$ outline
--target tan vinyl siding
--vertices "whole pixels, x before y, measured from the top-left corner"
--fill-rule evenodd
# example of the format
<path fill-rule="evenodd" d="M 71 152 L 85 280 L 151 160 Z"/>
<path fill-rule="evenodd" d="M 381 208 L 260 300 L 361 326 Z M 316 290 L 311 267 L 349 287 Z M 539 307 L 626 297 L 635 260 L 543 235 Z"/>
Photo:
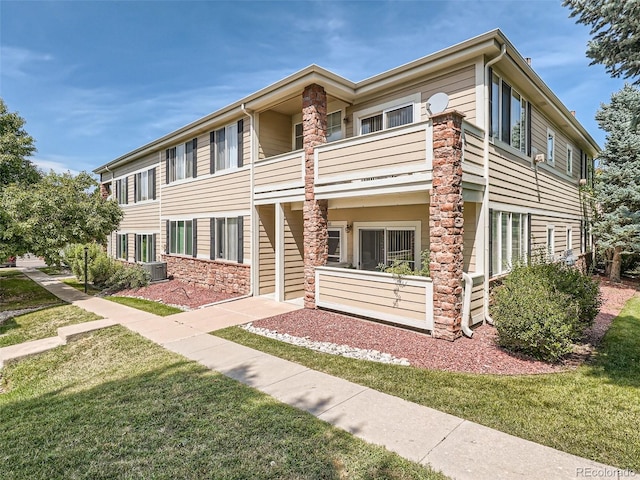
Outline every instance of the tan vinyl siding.
<path fill-rule="evenodd" d="M 259 123 L 259 148 L 258 159 L 266 158 L 288 152 L 293 150 L 292 145 L 293 132 L 292 129 L 291 117 L 274 111 L 268 111 L 260 114 Z"/>
<path fill-rule="evenodd" d="M 547 152 L 547 128 L 555 133 L 555 146 L 554 150 L 555 162 L 552 169 L 560 174 L 567 175 L 566 171 L 567 163 L 567 145 L 572 145 L 573 149 L 573 169 L 572 178 L 578 180 L 580 167 L 579 158 L 580 149 L 572 142 L 569 139 L 561 129 L 552 124 L 544 118 L 540 112 L 534 107 L 532 110 L 532 147 L 536 149 L 539 153 L 544 153 L 546 158 Z"/>
<path fill-rule="evenodd" d="M 540 166 L 535 170 L 529 162 L 512 153 L 507 150 L 490 146 L 490 201 L 529 208 L 541 208 L 564 214 L 581 215 L 580 201 L 577 183 L 573 184 L 560 178 L 553 173 Z"/>
<path fill-rule="evenodd" d="M 478 228 L 476 224 L 477 220 L 477 204 L 469 202 L 464 203 L 463 219 L 464 219 L 463 252 L 464 261 L 463 268 L 464 272 L 476 272 L 476 259 L 475 240 Z M 479 235 L 483 235 L 481 231 Z"/>
<path fill-rule="evenodd" d="M 197 240 L 196 244 L 197 252 L 197 257 L 204 258 L 210 258 L 210 218 L 198 218 L 196 222 L 196 227 L 197 229 L 196 234 Z"/>
<path fill-rule="evenodd" d="M 121 207 L 125 214 L 123 219 L 120 224 L 119 230 L 126 231 L 130 231 L 142 233 L 160 232 L 159 201 L 147 202 L 141 204 L 130 204 Z"/>
<path fill-rule="evenodd" d="M 322 151 L 318 152 L 318 176 L 320 183 L 324 176 L 338 176 L 345 175 L 349 177 L 360 175 L 364 177 L 373 177 L 377 174 L 383 174 L 391 167 L 395 168 L 402 167 L 413 167 L 417 170 L 426 168 L 426 137 L 424 129 L 413 132 L 397 132 L 397 135 L 387 138 L 376 138 L 376 134 L 370 138 L 369 142 L 353 145 L 349 145 L 331 150 Z"/>
<path fill-rule="evenodd" d="M 575 256 L 580 253 L 580 221 L 576 220 L 568 220 L 561 218 L 534 214 L 531 217 L 531 243 L 532 253 L 534 256 L 540 251 L 545 252 L 547 241 L 547 226 L 554 226 L 554 253 L 555 257 L 564 256 L 567 249 L 572 249 Z M 572 231 L 571 246 L 567 245 L 566 237 L 567 227 L 571 227 Z"/>
<path fill-rule="evenodd" d="M 243 260 L 245 264 L 251 264 L 251 240 L 252 236 L 251 227 L 251 215 L 245 215 L 243 221 Z"/>
<path fill-rule="evenodd" d="M 301 152 L 290 158 L 288 157 L 275 163 L 256 163 L 254 173 L 254 184 L 256 188 L 270 186 L 277 190 L 278 185 L 283 185 L 300 184 L 302 187 L 304 183 L 303 176 L 303 158 Z"/>
<path fill-rule="evenodd" d="M 258 253 L 259 275 L 259 294 L 262 295 L 275 292 L 275 250 L 276 246 L 275 233 L 275 205 L 266 205 L 257 207 L 258 239 Z"/>
<path fill-rule="evenodd" d="M 199 178 L 165 186 L 162 190 L 162 216 L 184 216 L 190 218 L 203 213 L 209 214 L 211 213 L 250 209 L 250 173 L 248 169 L 233 171 L 217 174 L 212 177 Z"/>
<path fill-rule="evenodd" d="M 468 164 L 483 168 L 484 166 L 484 146 L 482 137 L 477 136 L 473 131 L 466 129 L 464 132 L 464 160 L 463 165 Z"/>
<path fill-rule="evenodd" d="M 484 283 L 481 279 L 475 281 L 472 289 L 471 304 L 471 325 L 478 323 L 483 321 L 484 317 Z"/>
<path fill-rule="evenodd" d="M 153 153 L 135 161 L 113 169 L 113 178 L 119 178 L 126 175 L 130 175 L 131 173 L 154 167 L 158 167 L 159 160 L 161 158 L 158 153 Z M 131 186 L 131 194 L 133 191 L 133 179 L 130 180 Z"/>
<path fill-rule="evenodd" d="M 210 133 L 205 133 L 197 136 L 197 177 L 210 174 Z M 163 181 L 167 179 L 163 176 L 164 180 Z"/>
<path fill-rule="evenodd" d="M 303 220 L 302 211 L 298 210 L 292 211 L 289 205 L 284 206 L 284 218 L 285 222 L 284 229 L 284 299 L 287 300 L 300 297 L 304 294 L 304 268 L 303 253 L 304 248 L 303 237 Z"/>

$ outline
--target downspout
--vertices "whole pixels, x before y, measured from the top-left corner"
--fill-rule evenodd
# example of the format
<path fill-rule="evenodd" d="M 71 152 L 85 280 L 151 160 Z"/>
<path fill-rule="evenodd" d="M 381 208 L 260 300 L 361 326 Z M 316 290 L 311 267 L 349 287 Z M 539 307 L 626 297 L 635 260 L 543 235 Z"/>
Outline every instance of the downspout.
<path fill-rule="evenodd" d="M 502 45 L 500 54 L 485 64 L 484 80 L 484 133 L 484 173 L 486 181 L 484 196 L 482 205 L 484 234 L 484 273 L 485 271 L 484 291 L 483 295 L 484 299 L 484 317 L 486 322 L 492 325 L 495 323 L 489 314 L 489 260 L 490 256 L 489 247 L 489 234 L 490 230 L 489 219 L 489 137 L 490 133 L 489 128 L 490 119 L 489 102 L 489 85 L 492 80 L 489 76 L 489 68 L 494 64 L 503 58 L 506 53 L 507 48 L 506 43 Z"/>
<path fill-rule="evenodd" d="M 212 306 L 248 298 L 253 296 L 254 286 L 254 269 L 253 271 L 255 254 L 254 235 L 253 236 L 254 227 L 253 223 L 254 219 L 254 199 L 253 197 L 254 187 L 254 116 L 246 108 L 243 102 L 240 107 L 242 113 L 251 119 L 250 138 L 249 137 L 250 147 L 251 166 L 250 171 L 250 216 L 251 230 L 250 243 L 251 259 L 250 290 L 247 294 L 199 306 L 198 309 L 206 308 Z"/>
<path fill-rule="evenodd" d="M 473 285 L 473 280 L 471 276 L 467 273 L 463 272 L 464 288 L 463 308 L 462 311 L 461 328 L 464 335 L 470 338 L 473 336 L 473 332 L 470 328 L 469 325 L 471 317 L 471 297 Z"/>

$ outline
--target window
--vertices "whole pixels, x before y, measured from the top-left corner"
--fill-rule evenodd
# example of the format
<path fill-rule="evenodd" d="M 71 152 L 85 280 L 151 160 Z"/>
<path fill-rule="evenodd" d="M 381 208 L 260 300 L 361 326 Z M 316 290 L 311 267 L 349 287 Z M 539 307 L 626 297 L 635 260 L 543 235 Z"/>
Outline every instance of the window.
<path fill-rule="evenodd" d="M 547 129 L 547 162 L 550 166 L 555 164 L 555 133 L 551 130 Z"/>
<path fill-rule="evenodd" d="M 167 221 L 168 233 L 168 252 L 174 254 L 191 255 L 195 255 L 194 247 L 195 243 L 195 227 L 194 229 L 195 220 L 182 220 L 178 221 Z"/>
<path fill-rule="evenodd" d="M 333 228 L 329 227 L 328 230 L 328 252 L 327 263 L 340 263 L 342 260 L 342 253 L 344 249 L 341 244 L 343 235 L 343 228 Z"/>
<path fill-rule="evenodd" d="M 210 258 L 227 260 L 242 263 L 243 261 L 243 250 L 244 246 L 243 239 L 244 217 L 217 218 L 210 218 Z"/>
<path fill-rule="evenodd" d="M 155 175 L 156 169 L 155 168 L 135 174 L 134 179 L 134 193 L 135 201 L 137 202 L 149 200 L 155 200 Z"/>
<path fill-rule="evenodd" d="M 555 230 L 554 226 L 549 225 L 548 227 L 547 225 L 547 238 L 546 245 L 547 253 L 549 257 L 553 257 L 555 253 Z"/>
<path fill-rule="evenodd" d="M 416 233 L 420 231 L 419 222 L 415 222 L 412 226 L 405 225 L 391 226 L 362 225 L 356 227 L 358 269 L 377 271 L 381 265 L 389 266 L 396 262 L 407 262 L 413 271 L 419 263 L 419 256 L 420 252 L 419 237 Z"/>
<path fill-rule="evenodd" d="M 567 252 L 572 250 L 572 227 L 567 225 L 566 230 L 566 250 Z"/>
<path fill-rule="evenodd" d="M 573 167 L 573 149 L 571 145 L 567 145 L 567 155 L 566 172 L 568 175 L 572 175 Z"/>
<path fill-rule="evenodd" d="M 128 203 L 128 182 L 126 176 L 125 178 L 119 179 L 115 181 L 116 193 L 117 202 L 122 205 Z"/>
<path fill-rule="evenodd" d="M 197 165 L 196 166 L 197 148 L 197 139 L 194 139 L 188 142 L 166 150 L 166 183 L 189 178 L 196 177 Z"/>
<path fill-rule="evenodd" d="M 298 150 L 303 148 L 303 127 L 302 123 L 299 123 L 295 125 L 294 132 L 294 144 L 295 150 Z"/>
<path fill-rule="evenodd" d="M 490 210 L 491 227 L 490 234 L 490 248 L 491 252 L 490 271 L 491 276 L 497 275 L 508 272 L 514 264 L 520 261 L 525 261 L 528 253 L 528 214 L 505 212 Z"/>
<path fill-rule="evenodd" d="M 386 110 L 381 113 L 361 119 L 360 122 L 361 130 L 361 134 L 365 134 L 412 123 L 413 121 L 413 112 L 414 106 L 412 104 L 397 108 Z"/>
<path fill-rule="evenodd" d="M 525 154 L 530 155 L 530 127 L 531 106 L 518 92 L 493 72 L 490 87 L 490 131 L 492 137 L 510 145 Z"/>
<path fill-rule="evenodd" d="M 128 234 L 116 234 L 116 258 L 126 260 L 128 259 Z"/>
<path fill-rule="evenodd" d="M 243 164 L 242 160 L 243 154 L 243 119 L 235 123 L 210 133 L 211 148 L 210 169 L 210 174 L 222 170 L 241 167 Z"/>
<path fill-rule="evenodd" d="M 327 116 L 327 124 L 326 141 L 331 142 L 342 139 L 342 111 L 337 111 L 332 113 Z"/>
<path fill-rule="evenodd" d="M 135 237 L 135 260 L 139 262 L 151 262 L 155 261 L 155 235 L 151 234 L 137 234 Z"/>

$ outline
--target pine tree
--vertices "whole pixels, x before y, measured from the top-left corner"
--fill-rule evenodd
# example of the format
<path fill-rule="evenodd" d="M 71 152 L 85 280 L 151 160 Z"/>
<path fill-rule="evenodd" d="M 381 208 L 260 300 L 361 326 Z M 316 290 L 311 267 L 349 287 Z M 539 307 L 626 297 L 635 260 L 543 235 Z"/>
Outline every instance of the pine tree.
<path fill-rule="evenodd" d="M 563 5 L 571 9 L 570 17 L 577 17 L 576 22 L 592 27 L 590 33 L 594 37 L 588 44 L 587 56 L 593 60 L 592 64 L 601 64 L 605 66 L 607 72 L 613 77 L 633 78 L 635 84 L 640 84 L 640 0 L 564 0 Z"/>
<path fill-rule="evenodd" d="M 599 157 L 602 166 L 596 177 L 595 196 L 598 207 L 594 222 L 594 232 L 600 249 L 605 250 L 605 258 L 611 258 L 610 280 L 620 282 L 622 255 L 633 253 L 640 253 L 640 133 L 634 124 L 635 112 L 640 111 L 640 89 L 627 84 L 619 91 L 612 95 L 610 104 L 602 105 L 596 116 L 599 125 L 607 134 L 605 146 Z"/>

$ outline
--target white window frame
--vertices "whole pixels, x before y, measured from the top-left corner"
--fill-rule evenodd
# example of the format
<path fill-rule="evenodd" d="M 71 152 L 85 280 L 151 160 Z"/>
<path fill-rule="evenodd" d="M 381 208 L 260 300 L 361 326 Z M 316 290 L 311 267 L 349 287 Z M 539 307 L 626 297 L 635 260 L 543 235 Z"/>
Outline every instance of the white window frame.
<path fill-rule="evenodd" d="M 566 233 L 565 237 L 566 243 L 566 247 L 565 251 L 571 251 L 573 250 L 572 246 L 573 240 L 572 230 L 572 226 L 566 226 Z"/>
<path fill-rule="evenodd" d="M 347 254 L 346 248 L 347 243 L 346 234 L 347 221 L 342 221 L 336 222 L 329 222 L 327 230 L 330 231 L 335 231 L 339 232 L 339 249 L 340 253 L 338 261 L 333 261 L 327 260 L 327 265 L 330 266 L 336 263 L 345 263 L 347 260 Z"/>
<path fill-rule="evenodd" d="M 116 234 L 116 258 L 122 260 L 128 260 L 128 238 L 127 234 Z M 124 251 L 123 249 L 124 246 Z"/>
<path fill-rule="evenodd" d="M 115 197 L 119 205 L 128 205 L 128 184 L 127 177 L 123 177 L 115 180 Z"/>
<path fill-rule="evenodd" d="M 546 238 L 546 249 L 548 257 L 551 259 L 555 258 L 555 225 L 547 225 L 546 232 L 547 233 Z"/>
<path fill-rule="evenodd" d="M 416 269 L 419 269 L 421 262 L 421 221 L 392 221 L 390 222 L 353 222 L 353 229 L 354 234 L 353 239 L 353 265 L 358 269 L 360 269 L 359 261 L 360 257 L 360 230 L 377 229 L 385 230 L 385 249 L 386 247 L 386 230 L 412 230 L 415 232 L 414 243 L 415 252 L 414 253 L 414 264 Z"/>
<path fill-rule="evenodd" d="M 327 143 L 329 143 L 343 139 L 345 136 L 343 118 L 344 120 L 344 113 L 342 109 L 328 113 L 327 118 Z M 340 117 L 338 126 L 340 134 L 339 138 L 329 139 L 329 128 L 328 121 L 329 117 L 334 115 L 338 113 Z"/>
<path fill-rule="evenodd" d="M 492 92 L 490 117 L 492 130 L 489 135 L 494 141 L 498 141 L 525 155 L 529 152 L 528 137 L 527 133 L 529 129 L 526 107 L 528 102 L 523 94 L 517 89 L 503 79 L 502 76 L 494 71 L 490 80 L 492 91 L 495 86 L 493 77 L 497 78 L 498 86 L 497 99 L 498 103 L 494 106 L 493 91 Z M 512 145 L 511 114 L 512 116 L 511 104 L 514 93 L 518 96 L 520 100 L 521 116 L 523 128 L 521 128 L 520 137 L 521 144 L 518 148 Z M 509 97 L 510 106 L 509 107 L 510 116 L 508 120 L 509 124 L 509 139 L 502 138 L 503 124 L 505 120 L 503 117 L 503 84 L 506 83 L 511 90 L 511 94 Z M 494 108 L 497 108 L 497 119 L 494 119 Z M 497 128 L 497 135 L 493 135 Z"/>
<path fill-rule="evenodd" d="M 376 115 L 382 114 L 383 118 L 383 122 L 382 131 L 387 130 L 387 126 L 386 113 L 411 105 L 413 106 L 412 118 L 412 122 L 407 125 L 421 121 L 421 93 L 416 93 L 402 98 L 387 102 L 383 104 L 372 107 L 353 113 L 355 134 L 362 135 L 362 120 L 369 118 Z"/>
<path fill-rule="evenodd" d="M 555 161 L 556 139 L 556 134 L 552 129 L 548 128 L 547 131 L 547 143 L 546 141 L 547 146 L 546 151 L 547 159 L 547 164 L 551 166 L 555 166 Z"/>
<path fill-rule="evenodd" d="M 567 155 L 566 172 L 568 175 L 572 175 L 573 171 L 573 148 L 571 145 L 567 144 Z"/>
<path fill-rule="evenodd" d="M 168 169 L 169 167 L 169 183 L 170 183 L 194 177 L 194 171 L 196 167 L 195 162 L 197 155 L 196 151 L 192 150 L 192 157 L 188 159 L 187 152 L 187 143 L 193 142 L 193 139 L 188 142 L 180 144 L 168 149 L 169 151 L 173 151 L 173 157 L 169 156 Z"/>
<path fill-rule="evenodd" d="M 293 150 L 299 150 L 303 148 L 304 146 L 303 142 L 304 142 L 303 130 L 302 122 L 298 122 L 293 125 L 292 138 L 292 144 Z M 300 136 L 296 135 L 296 130 L 299 125 L 300 127 L 301 132 Z M 297 143 L 298 138 L 300 139 L 301 143 L 301 144 L 298 148 Z"/>
<path fill-rule="evenodd" d="M 156 186 L 153 183 L 155 175 L 151 175 L 155 168 L 149 168 L 151 169 L 136 173 L 134 181 L 136 186 L 135 197 L 135 202 L 140 202 L 153 200 L 155 195 L 154 191 Z"/>
<path fill-rule="evenodd" d="M 493 235 L 493 248 L 497 255 L 497 269 L 492 267 L 492 276 L 498 276 L 509 272 L 513 266 L 514 261 L 513 256 L 513 215 L 519 215 L 520 219 L 520 230 L 519 234 L 521 243 L 521 258 L 526 261 L 529 251 L 529 237 L 530 233 L 528 230 L 528 214 L 524 213 L 498 210 L 493 210 L 492 215 L 497 219 L 497 223 L 499 227 L 497 235 Z M 504 263 L 502 253 L 503 242 L 502 219 L 504 215 L 508 215 L 506 228 L 507 232 L 506 238 L 507 242 L 506 249 L 507 254 L 506 267 L 502 267 Z M 490 261 L 493 262 L 493 256 L 494 252 L 490 251 Z M 493 224 L 488 227 L 493 229 Z"/>
<path fill-rule="evenodd" d="M 234 122 L 231 124 L 225 125 L 225 126 L 216 130 L 216 143 L 214 147 L 216 149 L 215 164 L 215 172 L 226 170 L 238 169 L 238 162 L 240 157 L 240 153 L 238 149 L 238 122 Z M 221 159 L 218 152 L 217 132 L 223 129 L 225 133 L 224 146 L 224 159 Z M 231 155 L 234 149 L 230 147 L 235 147 L 235 155 Z M 230 143 L 231 137 L 235 140 Z M 223 161 L 223 166 L 218 162 Z"/>
<path fill-rule="evenodd" d="M 238 216 L 233 216 L 229 217 L 215 217 L 216 220 L 215 225 L 215 248 L 216 246 L 215 260 L 223 260 L 233 262 L 238 262 L 240 252 L 240 248 L 245 247 L 239 245 L 239 238 L 240 229 L 244 229 L 244 225 L 238 224 Z M 229 241 L 229 221 L 232 220 L 236 222 L 236 234 L 232 241 Z M 235 258 L 230 258 L 231 245 L 235 246 L 236 252 Z M 224 242 L 221 242 L 219 228 L 222 224 Z M 220 245 L 223 245 L 223 251 L 220 253 Z"/>

